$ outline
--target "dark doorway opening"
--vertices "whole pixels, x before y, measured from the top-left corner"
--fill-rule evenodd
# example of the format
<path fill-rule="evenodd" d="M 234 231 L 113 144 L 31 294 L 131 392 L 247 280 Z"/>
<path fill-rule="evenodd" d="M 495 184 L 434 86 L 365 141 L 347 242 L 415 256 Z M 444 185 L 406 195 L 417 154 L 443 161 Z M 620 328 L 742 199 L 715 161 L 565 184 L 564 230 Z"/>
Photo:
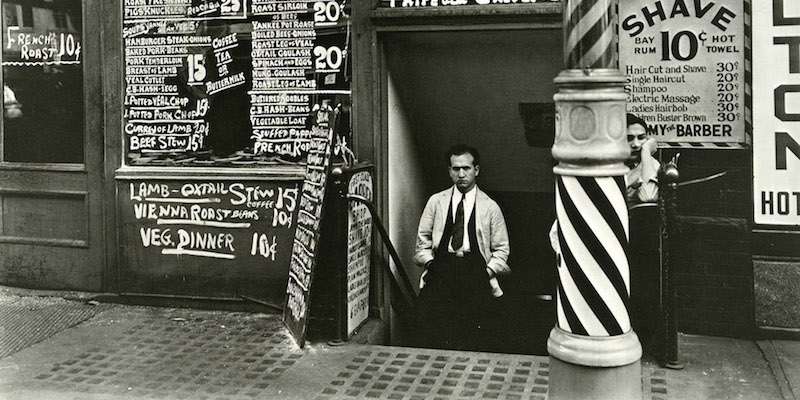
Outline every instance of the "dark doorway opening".
<path fill-rule="evenodd" d="M 413 266 L 414 241 L 419 218 L 428 196 L 451 185 L 447 172 L 446 151 L 451 144 L 462 142 L 478 148 L 483 159 L 477 185 L 498 202 L 505 216 L 511 243 L 510 265 L 514 273 L 500 282 L 506 294 L 502 300 L 505 314 L 498 319 L 507 327 L 491 350 L 511 353 L 546 354 L 547 335 L 555 323 L 555 298 L 556 276 L 554 255 L 549 245 L 548 232 L 555 217 L 553 165 L 549 147 L 539 147 L 526 136 L 525 123 L 520 115 L 521 104 L 551 103 L 555 89 L 553 82 L 561 67 L 561 30 L 496 30 L 491 31 L 425 32 L 387 34 L 383 38 L 385 54 L 384 93 L 387 107 L 389 228 L 392 239 L 413 282 L 418 281 L 421 270 Z"/>

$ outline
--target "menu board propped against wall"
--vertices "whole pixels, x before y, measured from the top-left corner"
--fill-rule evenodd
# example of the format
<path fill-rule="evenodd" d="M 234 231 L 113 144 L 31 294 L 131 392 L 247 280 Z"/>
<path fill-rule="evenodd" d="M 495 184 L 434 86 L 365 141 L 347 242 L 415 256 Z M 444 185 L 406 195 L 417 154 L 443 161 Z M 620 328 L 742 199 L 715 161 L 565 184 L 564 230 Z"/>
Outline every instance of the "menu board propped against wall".
<path fill-rule="evenodd" d="M 312 129 L 320 115 L 331 118 L 330 125 L 340 142 L 351 143 L 350 104 L 349 8 L 344 0 L 293 1 L 279 0 L 173 0 L 123 0 L 123 40 L 125 68 L 124 95 L 124 129 L 128 165 L 202 166 L 253 166 L 304 161 L 312 142 Z"/>
<path fill-rule="evenodd" d="M 312 139 L 307 157 L 305 177 L 300 193 L 298 213 L 294 240 L 289 268 L 285 305 L 283 309 L 283 321 L 300 347 L 304 345 L 307 327 L 313 271 L 319 246 L 321 221 L 323 216 L 325 194 L 329 173 L 332 148 L 333 130 L 324 123 L 312 128 Z"/>
<path fill-rule="evenodd" d="M 369 311 L 369 292 L 371 277 L 371 260 L 373 220 L 371 212 L 366 204 L 348 200 L 346 235 L 347 241 L 346 262 L 347 266 L 346 285 L 346 311 L 347 321 L 346 328 L 348 337 L 352 336 L 355 332 L 368 317 Z M 354 195 L 373 202 L 373 170 L 371 166 L 356 169 L 354 173 L 349 171 L 345 174 L 347 181 L 347 195 Z"/>
<path fill-rule="evenodd" d="M 745 115 L 745 84 L 744 63 L 745 45 L 743 0 L 692 1 L 686 0 L 626 0 L 619 3 L 620 27 L 619 38 L 620 68 L 627 78 L 625 89 L 628 95 L 627 111 L 643 118 L 650 126 L 649 134 L 660 142 L 729 144 L 746 142 L 744 127 Z"/>

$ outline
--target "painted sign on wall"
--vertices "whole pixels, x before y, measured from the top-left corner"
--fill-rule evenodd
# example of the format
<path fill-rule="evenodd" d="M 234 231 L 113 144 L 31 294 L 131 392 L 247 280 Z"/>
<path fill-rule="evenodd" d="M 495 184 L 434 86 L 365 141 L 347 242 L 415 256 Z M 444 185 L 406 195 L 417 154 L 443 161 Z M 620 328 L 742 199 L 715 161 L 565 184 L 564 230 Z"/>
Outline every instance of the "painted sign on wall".
<path fill-rule="evenodd" d="M 660 142 L 715 143 L 745 143 L 744 77 L 744 13 L 742 0 L 693 1 L 685 0 L 627 0 L 620 2 L 620 27 L 619 36 L 620 68 L 627 78 L 625 89 L 628 96 L 627 111 L 645 119 L 651 127 L 649 133 Z"/>
<path fill-rule="evenodd" d="M 753 172 L 754 178 L 753 191 L 754 223 L 766 225 L 800 225 L 800 63 L 800 2 L 775 0 L 759 2 L 753 8 L 753 25 L 759 28 L 753 30 Z"/>
<path fill-rule="evenodd" d="M 199 297 L 234 298 L 240 294 L 248 294 L 277 303 L 282 299 L 285 276 L 292 248 L 292 234 L 295 228 L 300 199 L 298 182 L 278 182 L 242 180 L 200 180 L 182 181 L 171 179 L 132 180 L 119 184 L 120 197 L 122 257 L 127 261 L 121 266 L 122 291 L 151 294 L 166 293 Z"/>
<path fill-rule="evenodd" d="M 372 236 L 372 216 L 368 208 L 365 204 L 349 201 L 348 205 L 347 218 L 347 298 L 346 305 L 347 321 L 347 335 L 349 336 L 368 318 Z M 370 201 L 373 201 L 373 183 L 371 171 L 365 170 L 353 174 L 350 178 L 348 185 L 347 194 L 360 196 Z"/>

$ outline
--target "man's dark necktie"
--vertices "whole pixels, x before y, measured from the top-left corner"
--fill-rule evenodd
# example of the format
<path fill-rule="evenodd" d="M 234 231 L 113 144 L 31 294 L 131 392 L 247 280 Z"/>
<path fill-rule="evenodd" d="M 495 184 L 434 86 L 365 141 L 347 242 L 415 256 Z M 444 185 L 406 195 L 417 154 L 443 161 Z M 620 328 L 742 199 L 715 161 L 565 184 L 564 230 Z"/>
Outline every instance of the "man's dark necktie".
<path fill-rule="evenodd" d="M 457 251 L 461 248 L 463 244 L 464 222 L 464 194 L 462 197 L 457 207 L 454 225 L 453 227 L 452 246 L 455 251 Z"/>

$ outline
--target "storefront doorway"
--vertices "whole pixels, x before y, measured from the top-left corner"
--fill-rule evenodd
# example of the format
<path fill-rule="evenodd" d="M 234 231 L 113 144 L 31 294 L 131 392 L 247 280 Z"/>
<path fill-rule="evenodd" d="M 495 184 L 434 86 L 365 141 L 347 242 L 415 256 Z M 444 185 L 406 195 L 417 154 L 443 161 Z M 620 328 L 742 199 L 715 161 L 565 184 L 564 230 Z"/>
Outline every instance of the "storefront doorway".
<path fill-rule="evenodd" d="M 413 282 L 417 282 L 421 271 L 413 266 L 412 258 L 417 225 L 426 201 L 430 195 L 451 185 L 447 173 L 446 150 L 454 143 L 463 142 L 478 148 L 483 159 L 477 184 L 498 202 L 505 215 L 511 242 L 511 254 L 509 262 L 514 274 L 500 283 L 506 292 L 507 315 L 503 316 L 508 327 L 500 349 L 505 352 L 545 354 L 547 336 L 554 323 L 555 260 L 546 235 L 554 219 L 553 164 L 546 138 L 546 129 L 526 133 L 523 116 L 532 105 L 545 106 L 552 101 L 555 90 L 553 79 L 561 69 L 561 31 L 556 29 L 463 31 L 396 33 L 383 35 L 385 62 L 384 72 L 388 166 L 388 202 L 390 235 Z"/>

